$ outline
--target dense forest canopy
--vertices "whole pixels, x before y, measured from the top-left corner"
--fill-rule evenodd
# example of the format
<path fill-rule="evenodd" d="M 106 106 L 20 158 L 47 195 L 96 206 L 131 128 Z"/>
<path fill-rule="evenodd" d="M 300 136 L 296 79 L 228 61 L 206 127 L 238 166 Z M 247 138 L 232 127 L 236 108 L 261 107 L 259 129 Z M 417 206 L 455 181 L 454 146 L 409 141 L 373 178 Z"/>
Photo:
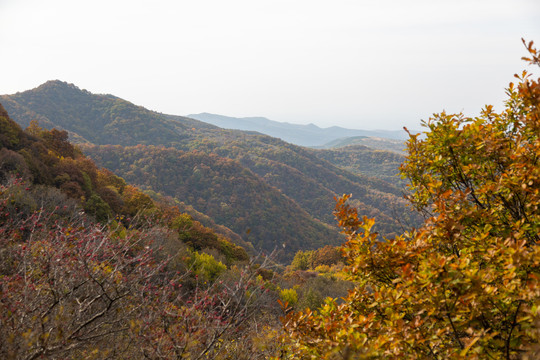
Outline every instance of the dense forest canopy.
<path fill-rule="evenodd" d="M 208 155 L 199 151 L 186 152 L 172 148 L 160 148 L 152 146 L 123 147 L 117 146 L 101 146 L 99 147 L 84 147 L 86 153 L 98 162 L 112 169 L 128 181 L 193 205 L 198 210 L 210 217 L 217 223 L 224 224 L 247 241 L 251 241 L 256 249 L 270 253 L 278 249 L 282 259 L 292 258 L 295 252 L 306 247 L 315 248 L 328 244 L 339 245 L 342 239 L 334 230 L 318 221 L 314 221 L 305 210 L 292 201 L 288 201 L 281 193 L 235 161 L 212 154 Z"/>
<path fill-rule="evenodd" d="M 153 112 L 110 95 L 96 95 L 59 81 L 50 81 L 33 90 L 0 97 L 11 116 L 20 124 L 27 127 L 32 119 L 37 119 L 40 126 L 49 127 L 55 126 L 68 132 L 74 141 L 84 144 L 82 149 L 100 165 L 142 188 L 169 196 L 175 201 L 186 205 L 185 209 L 193 216 L 201 213 L 210 217 L 217 231 L 217 226 L 223 226 L 236 233 L 232 237 L 238 244 L 267 252 L 281 248 L 280 258 L 289 261 L 297 250 L 306 250 L 342 242 L 332 212 L 335 197 L 345 193 L 355 193 L 355 203 L 366 215 L 378 218 L 377 230 L 387 236 L 397 235 L 405 229 L 420 224 L 420 217 L 408 208 L 402 196 L 403 188 L 396 175 L 399 163 L 390 153 L 379 158 L 393 159 L 388 163 L 373 159 L 373 153 L 357 151 L 350 160 L 343 160 L 351 153 L 350 149 L 343 151 L 344 156 L 322 156 L 316 152 L 262 134 L 223 129 L 192 119 Z"/>

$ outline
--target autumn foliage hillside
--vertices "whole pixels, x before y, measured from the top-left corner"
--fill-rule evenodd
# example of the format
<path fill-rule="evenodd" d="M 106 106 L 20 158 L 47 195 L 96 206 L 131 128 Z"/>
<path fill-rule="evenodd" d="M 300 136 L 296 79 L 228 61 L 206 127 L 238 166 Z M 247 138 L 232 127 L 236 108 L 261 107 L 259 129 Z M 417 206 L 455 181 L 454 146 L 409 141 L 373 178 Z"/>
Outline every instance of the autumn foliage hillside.
<path fill-rule="evenodd" d="M 409 135 L 408 154 L 400 170 L 409 182 L 408 202 L 426 219 L 419 226 L 396 236 L 384 236 L 374 228 L 377 220 L 365 216 L 364 199 L 355 203 L 350 195 L 338 196 L 334 214 L 347 241 L 340 249 L 330 246 L 296 252 L 290 266 L 280 267 L 268 258 L 249 259 L 245 250 L 205 227 L 179 209 L 180 201 L 151 192 L 152 198 L 110 172 L 98 168 L 68 141 L 64 130 L 44 130 L 32 122 L 24 132 L 0 106 L 0 346 L 0 358 L 5 359 L 314 359 L 539 359 L 540 349 L 540 81 L 525 71 L 508 87 L 505 108 L 498 114 L 490 104 L 476 117 L 440 112 L 424 123 L 425 133 Z M 245 174 L 240 190 L 228 189 L 230 196 L 248 192 L 251 186 L 264 194 L 266 187 L 256 181 L 274 161 L 280 161 L 279 168 L 308 173 L 317 168 L 307 160 L 316 155 L 301 152 L 296 155 L 275 145 L 280 141 L 263 137 L 269 147 L 233 160 L 188 149 L 147 146 L 92 148 L 96 155 L 153 185 L 155 171 L 164 173 L 163 191 L 176 182 L 192 182 L 186 196 L 206 196 L 207 188 L 196 189 L 203 175 L 222 185 L 222 175 Z M 198 139 L 198 148 L 234 152 L 246 142 L 223 148 L 216 139 Z M 540 54 L 531 43 L 524 43 L 530 55 L 523 60 L 540 67 Z M 191 175 L 174 178 L 175 170 L 166 171 L 167 164 L 191 168 Z M 352 174 L 341 172 L 338 182 L 356 177 Z M 240 166 L 251 161 L 250 172 Z M 338 156 L 337 161 L 356 161 Z M 321 172 L 321 184 L 328 173 Z M 113 152 L 109 159 L 103 149 Z"/>
<path fill-rule="evenodd" d="M 222 129 L 193 119 L 154 112 L 110 95 L 97 95 L 60 81 L 50 81 L 34 89 L 0 98 L 14 119 L 20 124 L 27 127 L 33 118 L 43 127 L 56 127 L 68 131 L 71 139 L 76 142 L 101 146 L 118 145 L 129 148 L 105 154 L 107 148 L 89 148 L 89 153 L 102 166 L 146 189 L 159 192 L 200 212 L 212 212 L 211 220 L 234 230 L 246 242 L 252 242 L 257 250 L 268 250 L 285 244 L 285 257 L 290 260 L 297 249 L 314 249 L 325 244 L 335 244 L 340 237 L 332 214 L 334 197 L 346 193 L 355 193 L 355 204 L 366 215 L 378 218 L 377 230 L 388 236 L 399 234 L 403 229 L 420 224 L 420 218 L 406 206 L 400 187 L 362 171 L 355 173 L 344 170 L 317 156 L 311 151 L 259 133 Z M 173 157 L 161 156 L 156 160 L 130 147 L 139 145 L 173 148 L 183 152 L 182 158 L 192 157 L 191 163 L 197 156 L 213 176 L 207 177 L 205 168 L 179 166 Z M 223 181 L 231 178 L 231 163 L 224 159 L 235 160 L 233 179 L 240 184 L 256 184 L 261 190 L 253 203 L 239 198 L 231 202 L 231 194 L 236 191 L 234 184 Z M 174 188 L 170 172 L 175 169 L 179 172 L 172 177 L 191 179 Z M 192 180 L 200 176 L 205 189 L 197 188 Z M 242 214 L 248 214 L 253 218 L 256 203 L 257 224 Z M 280 213 L 289 218 L 287 222 L 277 221 Z M 290 212 L 298 208 L 297 215 L 291 217 Z M 248 191 L 246 199 L 252 198 L 253 193 Z M 217 211 L 221 202 L 225 211 Z M 288 224 L 294 218 L 298 226 Z M 231 218 L 231 211 L 238 215 L 236 219 Z M 376 162 L 370 162 L 369 167 L 377 167 Z M 220 164 L 229 164 L 226 171 Z M 246 231 L 256 231 L 249 237 Z M 309 230 L 302 235 L 301 228 Z M 155 172 L 148 177 L 150 168 Z"/>
<path fill-rule="evenodd" d="M 139 221 L 143 221 L 142 217 L 165 223 L 173 221 L 175 217 L 182 215 L 176 207 L 163 201 L 155 201 L 108 170 L 97 168 L 93 161 L 84 156 L 79 149 L 69 142 L 67 132 L 54 129 L 50 130 L 41 129 L 34 121 L 25 132 L 10 119 L 4 108 L 0 106 L 0 147 L 0 179 L 4 184 L 16 177 L 34 186 L 33 195 L 21 200 L 30 212 L 39 209 L 44 203 L 58 206 L 65 203 L 73 207 L 78 207 L 99 222 L 106 223 L 112 220 L 124 221 L 137 217 Z M 212 246 L 217 246 L 218 236 L 195 221 L 192 226 L 198 227 L 201 234 L 208 233 L 215 237 Z M 248 258 L 245 253 L 242 258 Z M 192 229 L 193 234 L 198 232 Z"/>
<path fill-rule="evenodd" d="M 237 161 L 198 151 L 185 152 L 171 148 L 162 148 L 140 145 L 135 147 L 105 146 L 84 148 L 86 153 L 101 164 L 114 169 L 128 181 L 191 204 L 219 224 L 224 224 L 248 241 L 252 242 L 255 248 L 270 253 L 277 249 L 285 260 L 300 249 L 321 247 L 325 244 L 339 245 L 341 238 L 334 230 L 318 221 L 314 221 L 300 206 L 284 197 L 280 192 L 263 181 L 249 170 L 241 166 Z"/>
<path fill-rule="evenodd" d="M 170 204 L 154 200 L 107 170 L 99 169 L 67 140 L 67 132 L 41 129 L 34 122 L 25 132 L 12 120 L 0 105 L 0 329 L 0 359 L 74 358 L 96 359 L 109 358 L 218 358 L 226 354 L 241 358 L 267 358 L 274 348 L 271 341 L 267 341 L 276 330 L 278 309 L 271 270 L 265 270 L 267 281 L 258 275 L 264 270 L 265 259 L 260 257 L 255 265 L 243 248 L 216 234 Z"/>

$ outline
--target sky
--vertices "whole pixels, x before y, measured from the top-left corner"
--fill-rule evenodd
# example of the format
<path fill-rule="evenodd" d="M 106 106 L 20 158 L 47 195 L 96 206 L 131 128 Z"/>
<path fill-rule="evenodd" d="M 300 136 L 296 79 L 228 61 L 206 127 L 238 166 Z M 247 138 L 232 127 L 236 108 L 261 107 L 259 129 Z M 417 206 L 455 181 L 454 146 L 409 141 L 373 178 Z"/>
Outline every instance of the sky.
<path fill-rule="evenodd" d="M 207 112 L 236 117 L 263 116 L 278 121 L 302 124 L 313 123 L 324 128 L 335 125 L 357 129 L 418 129 L 420 122 L 441 111 L 476 116 L 484 105 L 491 104 L 501 110 L 506 89 L 514 74 L 530 68 L 520 59 L 527 54 L 520 38 L 535 41 L 540 48 L 540 1 L 536 0 L 323 0 L 92 0 L 0 0 L 0 64 L 2 71 L 0 94 L 9 94 L 34 88 L 48 80 L 62 80 L 92 92 L 112 94 L 155 111 L 178 115 Z"/>

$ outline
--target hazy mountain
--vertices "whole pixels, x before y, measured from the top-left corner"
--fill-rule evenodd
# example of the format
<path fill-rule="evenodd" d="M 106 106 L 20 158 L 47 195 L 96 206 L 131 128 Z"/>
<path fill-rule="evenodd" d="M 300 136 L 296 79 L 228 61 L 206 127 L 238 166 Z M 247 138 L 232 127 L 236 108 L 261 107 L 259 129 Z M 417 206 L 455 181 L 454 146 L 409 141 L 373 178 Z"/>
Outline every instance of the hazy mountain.
<path fill-rule="evenodd" d="M 341 169 L 316 155 L 312 150 L 293 145 L 272 137 L 251 132 L 223 129 L 194 119 L 154 112 L 110 95 L 96 95 L 60 81 L 50 81 L 35 89 L 12 95 L 3 95 L 0 99 L 14 120 L 26 127 L 32 119 L 37 119 L 42 126 L 66 129 L 75 141 L 98 145 L 113 145 L 117 147 L 87 150 L 100 166 L 104 166 L 140 186 L 173 197 L 200 212 L 208 214 L 216 223 L 235 230 L 246 241 L 252 242 L 258 249 L 270 249 L 283 241 L 290 250 L 315 248 L 328 243 L 336 243 L 339 237 L 333 218 L 334 197 L 346 193 L 352 193 L 361 214 L 377 218 L 379 231 L 386 236 L 401 232 L 403 223 L 414 223 L 419 221 L 406 206 L 399 188 L 385 181 Z M 230 215 L 225 216 L 218 210 L 219 206 L 232 207 Z M 194 164 L 188 166 L 178 161 L 179 157 Z M 159 151 L 148 145 L 162 147 Z M 165 150 L 163 146 L 176 149 Z M 284 215 L 280 220 L 277 213 Z"/>
<path fill-rule="evenodd" d="M 201 113 L 199 114 L 190 114 L 188 117 L 206 122 L 227 129 L 234 129 L 250 131 L 256 131 L 263 134 L 279 138 L 287 142 L 303 146 L 322 146 L 334 140 L 352 136 L 378 137 L 399 140 L 403 140 L 407 139 L 407 134 L 401 130 L 397 131 L 377 130 L 363 130 L 349 129 L 336 126 L 325 128 L 321 128 L 313 124 L 306 125 L 292 124 L 284 122 L 278 122 L 262 117 L 251 117 L 239 118 L 207 113 Z"/>
<path fill-rule="evenodd" d="M 353 145 L 354 146 L 363 146 L 378 150 L 391 151 L 400 154 L 405 154 L 406 145 L 404 140 L 399 140 L 387 138 L 372 137 L 360 136 L 353 136 L 349 137 L 341 138 L 330 141 L 322 146 L 315 147 L 317 148 L 328 149 L 332 149 L 341 148 Z"/>

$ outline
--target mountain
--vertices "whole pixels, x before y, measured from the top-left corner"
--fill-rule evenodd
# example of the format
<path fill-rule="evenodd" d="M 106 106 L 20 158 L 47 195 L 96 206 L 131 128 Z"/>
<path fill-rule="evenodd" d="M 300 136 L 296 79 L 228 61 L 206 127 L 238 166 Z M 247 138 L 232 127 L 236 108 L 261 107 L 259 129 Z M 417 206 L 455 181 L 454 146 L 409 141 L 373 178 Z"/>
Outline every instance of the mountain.
<path fill-rule="evenodd" d="M 4 186 L 15 191 L 9 206 L 13 211 L 10 221 L 16 220 L 16 212 L 27 217 L 45 210 L 54 213 L 53 221 L 73 221 L 86 216 L 90 222 L 98 222 L 107 223 L 114 219 L 110 225 L 121 233 L 121 227 L 142 228 L 151 223 L 155 226 L 174 228 L 181 235 L 182 241 L 195 250 L 207 250 L 212 249 L 230 261 L 249 259 L 245 249 L 253 252 L 253 248 L 232 231 L 222 226 L 213 231 L 181 212 L 180 207 L 158 195 L 154 200 L 116 175 L 107 170 L 99 168 L 68 141 L 67 132 L 54 129 L 49 131 L 33 126 L 24 131 L 9 116 L 0 103 L 0 196 L 9 193 Z M 180 241 L 168 244 L 168 249 L 176 251 L 181 248 Z M 182 228 L 175 228 L 179 220 L 185 223 Z M 137 218 L 145 219 L 138 224 Z M 243 246 L 234 246 L 231 241 Z"/>
<path fill-rule="evenodd" d="M 201 213 L 212 212 L 210 216 L 217 224 L 233 229 L 247 242 L 251 242 L 259 250 L 270 250 L 285 243 L 284 257 L 291 256 L 289 250 L 314 248 L 339 242 L 341 238 L 334 226 L 333 212 L 335 196 L 352 192 L 354 199 L 353 205 L 359 208 L 360 214 L 378 218 L 378 231 L 387 236 L 401 232 L 403 224 L 416 224 L 420 220 L 407 208 L 399 187 L 379 179 L 344 170 L 319 157 L 311 150 L 259 133 L 224 129 L 186 117 L 162 114 L 137 106 L 115 96 L 94 94 L 61 81 L 50 81 L 35 89 L 12 95 L 2 95 L 0 99 L 13 118 L 23 126 L 28 126 L 33 119 L 37 119 L 41 126 L 65 129 L 74 141 L 88 145 L 82 148 L 100 164 L 142 187 L 169 196 Z M 231 214 L 224 210 L 227 206 L 232 207 Z M 234 216 L 245 213 L 242 220 Z M 282 219 L 276 213 L 285 214 Z"/>
<path fill-rule="evenodd" d="M 249 131 L 255 131 L 267 135 L 278 138 L 290 143 L 303 146 L 322 146 L 332 141 L 352 136 L 359 136 L 385 138 L 403 141 L 408 138 L 407 134 L 403 131 L 369 130 L 363 130 L 349 129 L 336 126 L 325 128 L 321 128 L 313 124 L 306 125 L 292 124 L 284 122 L 278 122 L 262 117 L 249 117 L 239 118 L 207 113 L 186 115 L 189 117 L 227 129 L 233 129 Z"/>
<path fill-rule="evenodd" d="M 114 170 L 128 181 L 136 184 L 145 189 L 150 189 L 162 194 L 166 194 L 192 205 L 199 211 L 212 218 L 216 223 L 225 224 L 236 233 L 244 235 L 245 240 L 252 242 L 256 249 L 270 252 L 275 249 L 292 253 L 304 248 L 307 243 L 312 247 L 321 247 L 327 243 L 338 244 L 340 239 L 334 230 L 313 218 L 295 202 L 290 200 L 249 170 L 241 166 L 237 161 L 197 151 L 186 152 L 172 148 L 145 146 L 125 147 L 108 145 L 106 146 L 84 146 L 84 151 L 98 163 Z"/>
<path fill-rule="evenodd" d="M 349 146 L 361 146 L 356 148 L 358 149 L 362 146 L 377 150 L 389 151 L 403 155 L 405 154 L 405 150 L 406 146 L 404 140 L 400 140 L 387 138 L 374 137 L 360 136 L 352 136 L 350 137 L 346 137 L 333 140 L 321 146 L 318 146 L 314 148 L 330 149 L 334 149 L 341 148 Z"/>
<path fill-rule="evenodd" d="M 196 120 L 180 117 L 176 117 L 179 121 L 168 120 L 163 114 L 151 111 L 111 95 L 95 95 L 85 90 L 81 90 L 74 85 L 59 81 L 49 81 L 33 90 L 6 96 L 1 96 L 0 100 L 12 118 L 22 126 L 27 127 L 32 120 L 37 120 L 42 127 L 49 129 L 54 127 L 68 131 L 73 141 L 80 143 L 133 145 L 142 144 L 173 144 L 179 141 L 189 133 L 193 128 L 202 129 L 218 128 Z"/>
<path fill-rule="evenodd" d="M 399 167 L 406 157 L 396 152 L 376 149 L 362 145 L 350 145 L 342 147 L 327 149 L 314 149 L 313 152 L 318 158 L 323 159 L 338 167 L 356 174 L 377 178 L 393 184 L 402 188 L 408 183 L 399 177 Z"/>

